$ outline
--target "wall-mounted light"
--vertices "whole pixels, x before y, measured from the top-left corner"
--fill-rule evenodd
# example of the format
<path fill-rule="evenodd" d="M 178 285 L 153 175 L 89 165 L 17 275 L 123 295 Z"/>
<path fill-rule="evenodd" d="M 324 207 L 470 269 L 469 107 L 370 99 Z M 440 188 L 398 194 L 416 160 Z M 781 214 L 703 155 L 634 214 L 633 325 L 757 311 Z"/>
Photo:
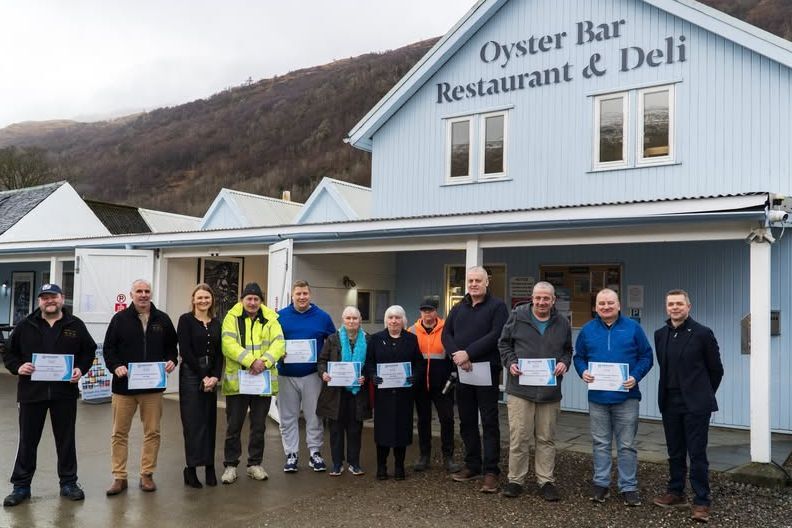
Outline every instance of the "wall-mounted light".
<path fill-rule="evenodd" d="M 8 280 L 4 280 L 0 286 L 0 295 L 4 296 L 8 296 L 9 294 L 9 287 Z"/>
<path fill-rule="evenodd" d="M 356 286 L 356 282 L 347 276 L 342 277 L 342 283 L 345 288 L 350 289 L 355 288 Z"/>

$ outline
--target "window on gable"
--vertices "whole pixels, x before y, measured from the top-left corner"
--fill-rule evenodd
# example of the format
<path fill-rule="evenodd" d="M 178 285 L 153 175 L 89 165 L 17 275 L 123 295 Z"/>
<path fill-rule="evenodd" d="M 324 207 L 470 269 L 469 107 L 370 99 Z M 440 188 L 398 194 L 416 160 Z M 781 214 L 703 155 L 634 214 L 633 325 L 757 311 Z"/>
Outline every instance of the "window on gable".
<path fill-rule="evenodd" d="M 470 182 L 481 180 L 502 178 L 506 175 L 507 161 L 507 114 L 503 111 L 454 118 L 447 121 L 447 149 L 446 180 L 453 183 Z"/>
<path fill-rule="evenodd" d="M 449 123 L 450 133 L 450 167 L 449 178 L 469 178 L 471 175 L 470 165 L 471 123 L 470 119 L 453 120 Z"/>
<path fill-rule="evenodd" d="M 594 97 L 594 129 L 593 170 L 602 170 L 673 163 L 673 138 L 674 134 L 673 111 L 674 89 L 672 85 L 602 95 Z M 634 114 L 630 110 L 637 108 Z"/>

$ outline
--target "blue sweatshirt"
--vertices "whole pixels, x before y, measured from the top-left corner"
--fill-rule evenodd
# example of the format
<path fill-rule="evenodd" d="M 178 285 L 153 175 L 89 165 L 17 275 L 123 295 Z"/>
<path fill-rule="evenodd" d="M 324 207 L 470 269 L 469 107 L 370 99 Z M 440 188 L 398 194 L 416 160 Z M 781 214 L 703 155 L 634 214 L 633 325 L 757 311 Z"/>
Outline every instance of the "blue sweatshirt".
<path fill-rule="evenodd" d="M 598 316 L 583 326 L 577 337 L 573 361 L 577 373 L 581 376 L 588 368 L 589 362 L 629 363 L 629 375 L 635 378 L 636 386 L 628 392 L 604 391 L 588 391 L 588 401 L 600 404 L 616 404 L 624 402 L 629 398 L 641 399 L 641 394 L 637 383 L 648 373 L 653 364 L 653 352 L 650 344 L 640 325 L 620 314 L 618 318 L 609 329 Z"/>
<path fill-rule="evenodd" d="M 335 327 L 329 315 L 324 311 L 312 303 L 306 311 L 301 313 L 294 308 L 293 303 L 278 312 L 278 321 L 283 329 L 284 337 L 287 342 L 287 354 L 288 352 L 288 340 L 309 339 L 315 340 L 317 357 L 323 346 L 325 338 L 335 332 Z M 278 364 L 278 375 L 292 377 L 303 377 L 317 372 L 317 363 L 284 363 L 282 359 Z"/>

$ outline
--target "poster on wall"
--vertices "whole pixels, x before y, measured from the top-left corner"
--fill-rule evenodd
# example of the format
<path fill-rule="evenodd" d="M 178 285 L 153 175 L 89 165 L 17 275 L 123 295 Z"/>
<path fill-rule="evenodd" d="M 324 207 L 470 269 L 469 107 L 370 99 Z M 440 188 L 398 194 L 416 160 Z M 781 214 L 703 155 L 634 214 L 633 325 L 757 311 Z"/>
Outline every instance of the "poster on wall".
<path fill-rule="evenodd" d="M 101 403 L 110 401 L 112 395 L 111 390 L 112 375 L 107 369 L 103 359 L 103 343 L 98 343 L 94 360 L 92 366 L 84 376 L 80 379 L 79 384 L 82 400 L 88 403 Z"/>
<path fill-rule="evenodd" d="M 13 272 L 12 277 L 10 321 L 12 325 L 16 325 L 33 311 L 33 293 L 35 273 L 31 272 Z"/>
<path fill-rule="evenodd" d="M 213 290 L 215 298 L 215 316 L 222 321 L 225 315 L 239 300 L 241 289 L 243 259 L 230 257 L 201 258 L 199 282 L 207 283 Z"/>
<path fill-rule="evenodd" d="M 531 300 L 531 296 L 535 282 L 534 276 L 527 276 L 525 277 L 512 277 L 510 280 L 510 298 L 512 307 L 513 307 Z"/>

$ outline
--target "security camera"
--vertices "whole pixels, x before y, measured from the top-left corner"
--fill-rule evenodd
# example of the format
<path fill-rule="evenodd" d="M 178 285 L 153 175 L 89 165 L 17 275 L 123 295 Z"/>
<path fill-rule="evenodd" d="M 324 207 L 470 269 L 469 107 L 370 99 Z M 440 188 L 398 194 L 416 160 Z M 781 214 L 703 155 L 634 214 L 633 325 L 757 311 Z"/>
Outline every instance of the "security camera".
<path fill-rule="evenodd" d="M 767 216 L 767 221 L 770 223 L 777 223 L 786 222 L 789 217 L 789 213 L 783 210 L 772 209 L 768 211 Z"/>

